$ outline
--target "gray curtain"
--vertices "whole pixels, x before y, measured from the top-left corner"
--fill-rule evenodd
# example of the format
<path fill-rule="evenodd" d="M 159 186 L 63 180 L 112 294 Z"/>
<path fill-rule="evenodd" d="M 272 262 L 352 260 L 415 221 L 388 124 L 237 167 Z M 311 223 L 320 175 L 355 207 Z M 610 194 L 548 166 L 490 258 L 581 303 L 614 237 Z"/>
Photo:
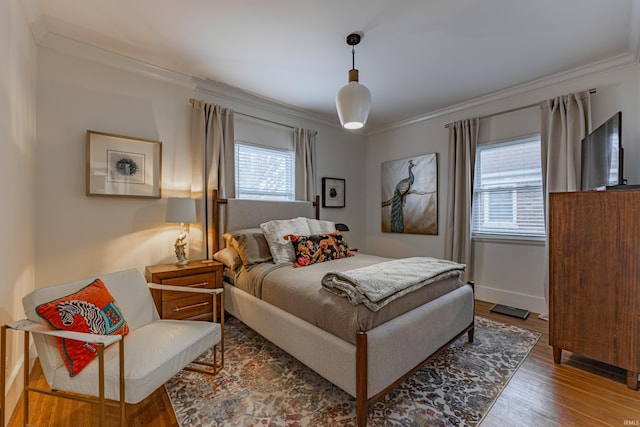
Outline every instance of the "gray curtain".
<path fill-rule="evenodd" d="M 295 196 L 296 200 L 300 200 L 313 201 L 316 194 L 316 173 L 315 175 L 316 166 L 315 143 L 317 131 L 299 128 L 294 128 L 294 135 L 295 165 Z"/>
<path fill-rule="evenodd" d="M 198 258 L 211 259 L 213 255 L 212 250 L 214 248 L 211 231 L 214 226 L 212 219 L 213 209 L 212 190 L 218 190 L 219 198 L 234 197 L 235 193 L 234 158 L 234 111 L 216 104 L 210 104 L 195 100 L 192 105 L 192 138 L 191 142 L 192 160 L 192 196 L 197 202 L 198 223 L 201 228 L 199 233 L 201 243 L 198 248 L 194 243 L 191 248 L 191 259 Z"/>
<path fill-rule="evenodd" d="M 581 189 L 581 141 L 591 131 L 591 117 L 590 94 L 588 90 L 576 93 L 560 96 L 540 102 L 541 114 L 541 145 L 542 175 L 545 211 L 545 225 L 547 224 L 548 212 L 548 193 L 574 191 Z M 544 294 L 547 305 L 547 313 L 542 313 L 540 318 L 547 319 L 548 315 L 549 290 L 548 261 L 549 249 L 547 240 L 545 256 Z"/>
<path fill-rule="evenodd" d="M 478 139 L 479 121 L 478 117 L 455 122 L 449 125 L 449 168 L 448 183 L 449 187 L 448 200 L 448 221 L 445 236 L 445 258 L 467 265 L 464 281 L 472 280 L 471 220 L 474 176 L 477 143 Z"/>

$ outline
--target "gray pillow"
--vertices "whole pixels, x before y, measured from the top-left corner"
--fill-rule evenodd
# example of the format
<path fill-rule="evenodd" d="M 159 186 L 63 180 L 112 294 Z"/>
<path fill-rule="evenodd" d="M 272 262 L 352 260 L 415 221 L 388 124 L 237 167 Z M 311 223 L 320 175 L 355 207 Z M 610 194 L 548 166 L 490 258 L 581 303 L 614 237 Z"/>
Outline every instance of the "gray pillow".
<path fill-rule="evenodd" d="M 227 245 L 235 249 L 242 260 L 242 264 L 246 266 L 258 263 L 272 261 L 272 255 L 265 236 L 260 228 L 253 228 L 249 229 L 236 230 L 228 232 L 223 235 Z"/>

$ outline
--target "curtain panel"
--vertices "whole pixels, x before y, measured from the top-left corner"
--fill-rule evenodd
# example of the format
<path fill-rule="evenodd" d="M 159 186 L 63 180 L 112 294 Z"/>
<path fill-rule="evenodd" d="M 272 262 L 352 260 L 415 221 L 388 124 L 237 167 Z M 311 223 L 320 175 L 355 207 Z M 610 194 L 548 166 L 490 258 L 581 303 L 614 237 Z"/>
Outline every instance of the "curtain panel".
<path fill-rule="evenodd" d="M 591 114 L 590 95 L 589 91 L 582 91 L 545 100 L 540 103 L 541 115 L 541 145 L 542 177 L 544 197 L 545 227 L 548 221 L 548 198 L 550 192 L 564 192 L 581 190 L 581 141 L 591 132 Z M 547 313 L 542 313 L 539 318 L 548 319 L 549 287 L 549 266 L 548 227 L 547 232 L 547 238 L 545 246 L 545 273 L 543 281 L 545 299 L 547 306 Z"/>
<path fill-rule="evenodd" d="M 445 258 L 457 262 L 467 265 L 464 277 L 465 282 L 473 279 L 472 264 L 471 231 L 473 189 L 476 153 L 479 131 L 479 117 L 451 123 L 449 127 L 449 168 L 448 183 L 450 187 L 448 193 L 448 221 L 445 234 Z"/>
<path fill-rule="evenodd" d="M 213 209 L 212 190 L 218 190 L 218 196 L 222 198 L 232 197 L 235 193 L 234 158 L 234 110 L 215 104 L 210 104 L 195 100 L 192 105 L 191 141 L 192 163 L 192 187 L 191 195 L 197 202 L 197 209 L 198 225 L 200 229 L 200 244 L 191 246 L 192 257 L 211 259 L 213 255 L 212 250 L 215 246 L 212 241 L 213 217 Z"/>
<path fill-rule="evenodd" d="M 299 128 L 294 128 L 294 135 L 295 165 L 295 196 L 297 200 L 313 201 L 316 194 L 316 165 L 315 144 L 317 131 Z"/>

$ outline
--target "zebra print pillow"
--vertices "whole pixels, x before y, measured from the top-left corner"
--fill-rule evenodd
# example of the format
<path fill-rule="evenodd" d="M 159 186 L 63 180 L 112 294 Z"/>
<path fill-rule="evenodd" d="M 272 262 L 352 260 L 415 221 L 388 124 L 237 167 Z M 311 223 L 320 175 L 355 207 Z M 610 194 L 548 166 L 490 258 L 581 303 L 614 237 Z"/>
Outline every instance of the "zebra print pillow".
<path fill-rule="evenodd" d="M 101 279 L 95 279 L 92 283 L 73 294 L 36 306 L 36 313 L 45 320 L 52 329 L 107 335 L 119 334 L 127 335 L 130 330 L 113 296 L 109 293 Z M 72 340 L 56 338 L 64 361 L 69 371 L 70 376 L 75 376 L 97 356 L 98 346 L 93 344 Z"/>

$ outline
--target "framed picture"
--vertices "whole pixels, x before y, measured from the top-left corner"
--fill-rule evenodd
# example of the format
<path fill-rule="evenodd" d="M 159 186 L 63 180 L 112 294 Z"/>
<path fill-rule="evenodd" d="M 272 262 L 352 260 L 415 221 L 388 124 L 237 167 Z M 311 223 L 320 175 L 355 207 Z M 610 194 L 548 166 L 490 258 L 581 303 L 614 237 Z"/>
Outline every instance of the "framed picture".
<path fill-rule="evenodd" d="M 161 198 L 161 160 L 162 142 L 122 136 L 87 130 L 87 145 L 86 192 L 87 196 L 110 196 L 156 198 Z"/>
<path fill-rule="evenodd" d="M 421 234 L 438 235 L 438 153 L 432 153 L 404 159 L 385 162 L 381 165 L 382 190 L 381 195 L 381 226 L 382 232 L 393 233 Z"/>
<path fill-rule="evenodd" d="M 322 180 L 322 206 L 329 208 L 338 208 L 345 207 L 345 179 L 331 178 L 324 177 Z"/>

